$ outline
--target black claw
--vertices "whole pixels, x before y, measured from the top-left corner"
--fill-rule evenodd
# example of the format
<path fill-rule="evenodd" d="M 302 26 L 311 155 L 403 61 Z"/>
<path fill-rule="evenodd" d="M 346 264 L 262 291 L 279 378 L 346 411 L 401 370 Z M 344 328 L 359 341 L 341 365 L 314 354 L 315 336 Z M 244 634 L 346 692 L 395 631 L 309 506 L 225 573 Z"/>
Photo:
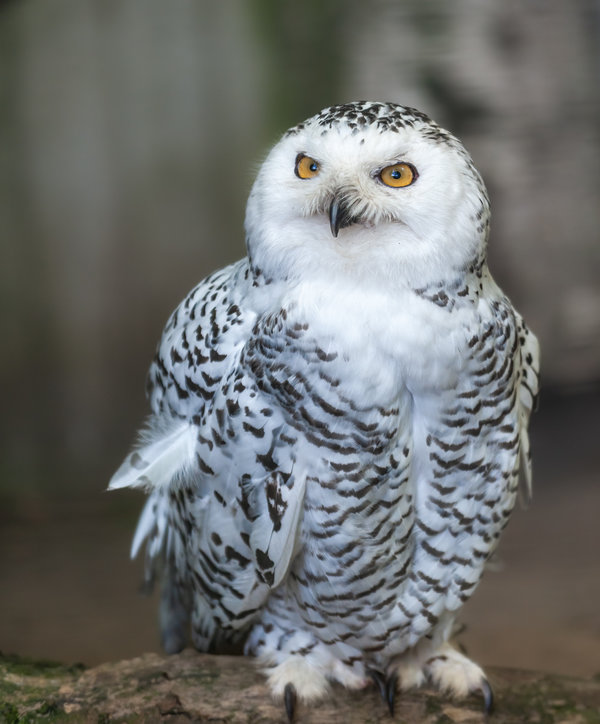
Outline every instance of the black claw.
<path fill-rule="evenodd" d="M 285 707 L 289 723 L 293 722 L 295 710 L 297 699 L 297 695 L 295 687 L 292 683 L 286 683 L 284 690 L 284 699 Z"/>
<path fill-rule="evenodd" d="M 489 715 L 493 712 L 494 706 L 494 696 L 492 688 L 488 680 L 486 679 L 482 679 L 481 686 L 481 690 L 483 695 L 484 701 L 484 712 Z"/>
<path fill-rule="evenodd" d="M 367 669 L 367 674 L 374 682 L 377 686 L 381 697 L 384 702 L 387 702 L 386 681 L 383 673 L 377 670 L 373 669 Z"/>
<path fill-rule="evenodd" d="M 394 715 L 395 699 L 397 687 L 397 683 L 398 677 L 395 672 L 389 676 L 386 682 L 386 699 L 389 711 L 392 718 Z"/>

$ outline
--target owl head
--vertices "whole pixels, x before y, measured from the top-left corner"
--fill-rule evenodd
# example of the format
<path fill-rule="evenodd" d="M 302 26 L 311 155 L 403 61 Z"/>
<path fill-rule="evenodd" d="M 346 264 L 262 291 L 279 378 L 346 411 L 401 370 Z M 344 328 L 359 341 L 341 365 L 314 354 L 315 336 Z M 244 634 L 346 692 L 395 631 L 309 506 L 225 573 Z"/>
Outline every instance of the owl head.
<path fill-rule="evenodd" d="M 246 217 L 247 244 L 251 264 L 273 279 L 297 280 L 324 274 L 363 283 L 419 285 L 455 277 L 484 257 L 489 225 L 489 200 L 482 180 L 461 142 L 418 110 L 390 103 L 356 102 L 330 107 L 287 131 L 269 154 L 259 172 L 249 198 Z"/>

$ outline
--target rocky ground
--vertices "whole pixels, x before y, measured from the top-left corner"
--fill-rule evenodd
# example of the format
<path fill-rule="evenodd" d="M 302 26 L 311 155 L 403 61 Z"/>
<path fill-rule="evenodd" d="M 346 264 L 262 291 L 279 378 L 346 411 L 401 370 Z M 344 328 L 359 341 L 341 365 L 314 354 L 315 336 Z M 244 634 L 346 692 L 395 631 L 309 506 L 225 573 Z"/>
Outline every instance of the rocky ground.
<path fill-rule="evenodd" d="M 129 724 L 163 722 L 219 722 L 265 724 L 287 721 L 282 702 L 274 702 L 266 690 L 263 678 L 249 658 L 202 655 L 188 650 L 176 656 L 168 657 L 150 654 L 131 660 L 101 665 L 91 669 L 35 664 L 8 658 L 0 659 L 0 721 L 12 722 L 25 721 L 31 722 L 54 721 L 93 724 L 121 721 Z M 488 672 L 496 693 L 496 707 L 492 719 L 499 724 L 520 724 L 535 722 L 550 724 L 598 724 L 600 720 L 600 681 L 508 669 L 493 668 Z M 296 723 L 343 724 L 374 724 L 392 721 L 388 710 L 373 685 L 362 691 L 349 692 L 334 685 L 324 701 L 310 705 L 298 701 L 293 715 Z M 487 724 L 489 718 L 482 711 L 481 697 L 475 694 L 459 703 L 428 689 L 400 695 L 396 698 L 394 719 L 399 722 L 418 722 L 422 724 Z"/>

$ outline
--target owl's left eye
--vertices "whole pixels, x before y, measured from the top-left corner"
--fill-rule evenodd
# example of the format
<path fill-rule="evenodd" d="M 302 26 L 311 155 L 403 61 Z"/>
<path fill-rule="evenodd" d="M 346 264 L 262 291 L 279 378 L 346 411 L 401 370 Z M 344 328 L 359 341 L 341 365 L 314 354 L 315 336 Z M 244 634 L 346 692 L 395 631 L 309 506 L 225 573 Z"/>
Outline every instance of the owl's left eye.
<path fill-rule="evenodd" d="M 405 187 L 413 183 L 416 179 L 418 175 L 414 166 L 406 162 L 400 162 L 384 168 L 379 174 L 379 179 L 386 185 L 395 188 Z"/>
<path fill-rule="evenodd" d="M 295 174 L 302 179 L 308 179 L 312 178 L 318 174 L 320 170 L 320 164 L 314 159 L 301 153 L 296 157 L 295 170 Z"/>

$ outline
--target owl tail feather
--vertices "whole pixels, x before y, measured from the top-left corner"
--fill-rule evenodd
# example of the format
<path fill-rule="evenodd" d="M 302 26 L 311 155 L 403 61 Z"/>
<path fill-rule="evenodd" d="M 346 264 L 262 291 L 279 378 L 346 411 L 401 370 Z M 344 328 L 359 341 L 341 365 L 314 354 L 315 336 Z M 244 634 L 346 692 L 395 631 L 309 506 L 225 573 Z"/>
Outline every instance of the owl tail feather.
<path fill-rule="evenodd" d="M 176 421 L 176 424 L 165 425 L 151 420 L 148 429 L 142 433 L 140 442 L 128 456 L 110 480 L 108 489 L 112 490 L 127 487 L 141 487 L 151 490 L 166 488 L 187 468 L 192 464 L 194 456 L 195 435 L 194 427 L 187 422 Z"/>

